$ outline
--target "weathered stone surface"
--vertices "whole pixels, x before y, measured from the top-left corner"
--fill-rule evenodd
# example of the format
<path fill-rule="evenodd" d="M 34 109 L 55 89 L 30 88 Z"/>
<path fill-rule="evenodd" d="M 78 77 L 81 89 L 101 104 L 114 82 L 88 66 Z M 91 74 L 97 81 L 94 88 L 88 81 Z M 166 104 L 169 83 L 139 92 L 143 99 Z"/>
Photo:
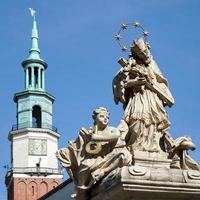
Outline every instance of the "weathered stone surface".
<path fill-rule="evenodd" d="M 134 151 L 133 153 L 134 157 L 134 164 L 136 165 L 149 167 L 153 166 L 155 167 L 159 167 L 170 168 L 172 161 L 171 159 L 168 159 L 168 154 L 165 152 L 159 152 L 161 153 L 155 152 L 138 151 Z"/>
<path fill-rule="evenodd" d="M 169 168 L 149 167 L 129 166 L 125 166 L 116 173 L 115 174 L 111 173 L 95 188 L 91 192 L 91 200 L 110 200 L 114 199 L 127 200 L 142 200 L 146 199 L 151 200 L 163 200 L 176 199 L 183 200 L 200 199 L 200 171 L 190 170 L 168 169 Z"/>

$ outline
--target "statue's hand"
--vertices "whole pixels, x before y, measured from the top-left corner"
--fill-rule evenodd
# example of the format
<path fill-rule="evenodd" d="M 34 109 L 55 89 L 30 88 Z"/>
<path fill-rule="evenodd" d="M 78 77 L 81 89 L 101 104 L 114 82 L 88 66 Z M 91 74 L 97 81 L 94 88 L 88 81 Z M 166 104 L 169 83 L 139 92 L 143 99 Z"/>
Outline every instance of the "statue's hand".
<path fill-rule="evenodd" d="M 125 82 L 124 81 L 124 86 L 127 87 L 136 87 L 140 86 L 145 85 L 146 81 L 147 80 L 143 77 L 136 77 L 135 79 L 131 79 Z"/>
<path fill-rule="evenodd" d="M 106 171 L 102 170 L 97 174 L 94 174 L 94 178 L 96 182 L 103 178 L 105 176 L 105 172 Z"/>

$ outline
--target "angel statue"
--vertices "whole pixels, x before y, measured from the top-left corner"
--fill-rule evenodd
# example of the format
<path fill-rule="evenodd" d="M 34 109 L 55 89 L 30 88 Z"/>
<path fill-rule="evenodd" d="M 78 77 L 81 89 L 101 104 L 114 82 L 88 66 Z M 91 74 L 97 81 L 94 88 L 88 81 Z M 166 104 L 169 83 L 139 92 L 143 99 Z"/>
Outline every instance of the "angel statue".
<path fill-rule="evenodd" d="M 135 40 L 131 47 L 131 53 L 128 60 L 122 58 L 118 61 L 121 65 L 121 68 L 114 78 L 113 83 L 113 90 L 115 103 L 122 102 L 124 109 L 124 119 L 129 127 L 129 132 L 126 138 L 127 145 L 133 150 L 137 150 L 153 152 L 157 152 L 162 151 L 161 139 L 168 131 L 170 124 L 167 113 L 166 114 L 165 106 L 172 106 L 174 102 L 172 95 L 168 87 L 168 83 L 166 79 L 162 74 L 159 69 L 151 54 L 149 46 L 142 38 Z"/>
<path fill-rule="evenodd" d="M 107 109 L 102 107 L 99 107 L 93 111 L 94 126 L 90 128 L 81 128 L 77 138 L 75 141 L 70 141 L 68 147 L 61 149 L 57 151 L 57 158 L 61 161 L 62 165 L 66 168 L 70 176 L 74 182 L 76 186 L 76 199 L 87 199 L 88 195 L 86 195 L 89 189 L 95 184 L 105 177 L 112 171 L 123 166 L 127 166 L 132 164 L 132 156 L 126 147 L 125 140 L 124 141 L 127 128 L 125 123 L 122 121 L 118 128 L 108 126 L 109 117 L 109 113 Z"/>

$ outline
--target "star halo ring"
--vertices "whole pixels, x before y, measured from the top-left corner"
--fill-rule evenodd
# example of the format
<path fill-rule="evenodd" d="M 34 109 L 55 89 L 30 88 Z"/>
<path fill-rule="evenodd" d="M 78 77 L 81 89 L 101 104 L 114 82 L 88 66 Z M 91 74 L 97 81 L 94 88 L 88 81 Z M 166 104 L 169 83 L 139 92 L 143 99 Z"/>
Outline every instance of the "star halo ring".
<path fill-rule="evenodd" d="M 121 50 L 124 52 L 130 51 L 130 47 L 132 46 L 128 45 L 130 46 L 122 44 L 122 38 L 121 33 L 126 30 L 130 27 L 132 27 L 140 29 L 142 31 L 142 35 L 144 39 L 145 43 L 147 41 L 147 37 L 149 34 L 149 32 L 144 29 L 138 21 L 134 21 L 133 23 L 125 23 L 121 24 L 119 31 L 116 33 L 114 37 L 115 37 L 115 39 L 119 45 Z"/>

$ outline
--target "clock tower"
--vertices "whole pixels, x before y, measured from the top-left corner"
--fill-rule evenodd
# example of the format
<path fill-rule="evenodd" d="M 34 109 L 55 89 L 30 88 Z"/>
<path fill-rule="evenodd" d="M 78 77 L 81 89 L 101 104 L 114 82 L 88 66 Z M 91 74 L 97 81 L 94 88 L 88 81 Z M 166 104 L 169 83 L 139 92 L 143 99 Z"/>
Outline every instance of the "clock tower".
<path fill-rule="evenodd" d="M 58 167 L 57 159 L 55 155 L 56 151 L 58 148 L 58 143 L 59 135 L 56 128 L 52 124 L 52 105 L 55 99 L 54 97 L 45 90 L 45 71 L 47 68 L 47 64 L 40 56 L 40 51 L 38 45 L 38 33 L 34 9 L 30 9 L 33 20 L 32 35 L 31 39 L 32 43 L 31 47 L 29 51 L 29 56 L 22 62 L 25 78 L 24 90 L 20 92 L 15 93 L 14 97 L 14 101 L 16 104 L 16 112 L 17 124 L 12 127 L 8 137 L 11 143 L 11 168 L 7 173 L 6 178 L 6 182 L 8 194 L 8 200 L 35 200 L 61 183 L 63 175 L 62 174 Z"/>

